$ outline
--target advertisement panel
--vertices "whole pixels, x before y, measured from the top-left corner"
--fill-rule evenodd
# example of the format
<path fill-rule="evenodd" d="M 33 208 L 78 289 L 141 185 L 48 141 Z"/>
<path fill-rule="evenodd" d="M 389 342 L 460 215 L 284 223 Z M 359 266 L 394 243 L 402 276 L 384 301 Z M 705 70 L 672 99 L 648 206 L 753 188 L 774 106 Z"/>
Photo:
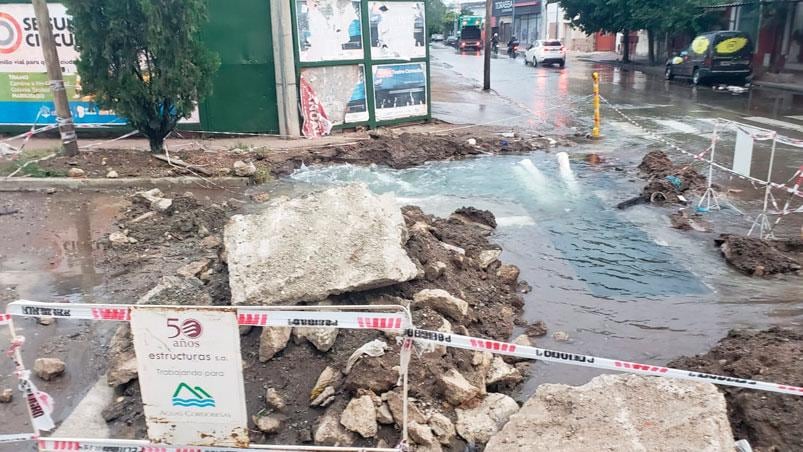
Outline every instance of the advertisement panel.
<path fill-rule="evenodd" d="M 0 4 L 0 125 L 55 124 L 57 118 L 44 62 L 38 30 L 39 25 L 35 17 L 33 6 L 29 3 Z M 72 20 L 67 14 L 65 5 L 49 2 L 48 7 L 51 18 L 51 25 L 61 64 L 71 112 L 76 124 L 93 124 L 126 123 L 125 119 L 117 117 L 112 111 L 99 109 L 90 96 L 83 96 L 80 92 L 80 79 L 77 74 L 75 63 L 79 55 L 75 48 Z M 190 119 L 182 122 L 199 122 L 197 110 Z"/>
<path fill-rule="evenodd" d="M 140 383 L 149 439 L 155 443 L 215 446 L 248 447 L 249 441 L 239 333 L 236 310 L 136 307 L 131 309 L 131 327 L 133 335 Z"/>
<path fill-rule="evenodd" d="M 312 62 L 363 59 L 361 16 L 361 4 L 359 0 L 296 0 L 296 6 L 298 30 L 299 53 L 301 62 Z"/>
<path fill-rule="evenodd" d="M 512 15 L 513 9 L 513 0 L 494 0 L 492 4 L 492 17 L 498 17 Z"/>
<path fill-rule="evenodd" d="M 375 60 L 382 59 L 405 59 L 422 58 L 426 56 L 425 19 L 425 7 L 423 2 L 371 1 L 369 5 L 371 34 L 371 58 Z"/>
<path fill-rule="evenodd" d="M 301 77 L 309 86 L 318 99 L 329 120 L 335 125 L 368 121 L 369 117 L 367 105 L 364 68 L 361 64 L 352 66 L 336 66 L 309 68 L 301 69 Z"/>
<path fill-rule="evenodd" d="M 426 62 L 414 63 L 378 65 L 373 67 L 373 73 L 375 104 L 375 116 L 377 121 L 420 116 L 424 116 L 428 114 L 426 83 Z"/>

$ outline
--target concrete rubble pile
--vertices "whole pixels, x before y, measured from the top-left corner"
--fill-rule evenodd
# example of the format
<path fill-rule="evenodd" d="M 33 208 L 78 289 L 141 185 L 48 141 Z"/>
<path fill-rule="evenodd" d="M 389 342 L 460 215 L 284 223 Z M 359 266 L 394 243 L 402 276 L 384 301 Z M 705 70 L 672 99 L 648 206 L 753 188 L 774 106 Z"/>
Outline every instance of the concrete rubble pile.
<path fill-rule="evenodd" d="M 252 442 L 367 447 L 399 444 L 406 406 L 409 437 L 414 451 L 464 450 L 468 445 L 489 451 L 658 450 L 731 451 L 733 440 L 722 395 L 712 385 L 657 378 L 602 375 L 583 386 L 543 385 L 522 408 L 509 394 L 525 379 L 532 361 L 436 345 L 416 344 L 408 369 L 410 388 L 406 402 L 403 395 L 398 332 L 315 327 L 240 328 Z M 163 276 L 158 284 L 140 293 L 139 304 L 206 305 L 246 304 L 399 305 L 409 307 L 417 328 L 508 341 L 523 307 L 518 267 L 502 263 L 502 251 L 488 239 L 497 225 L 492 213 L 464 207 L 445 219 L 427 215 L 415 207 L 398 208 L 391 196 L 376 196 L 362 185 L 348 185 L 293 199 L 281 198 L 258 205 L 257 212 L 228 219 L 222 207 L 203 217 L 197 213 L 203 208 L 186 196 L 174 198 L 163 212 L 155 207 L 163 197 L 160 193 L 137 194 L 139 207 L 129 213 L 135 221 L 145 209 L 156 214 L 129 224 L 127 239 L 113 249 L 123 251 L 178 244 L 197 253 L 183 256 L 171 275 Z M 144 437 L 144 425 L 130 325 L 122 324 L 111 340 L 107 381 L 118 391 L 114 401 L 102 412 L 114 437 Z M 536 322 L 514 341 L 531 346 L 548 332 L 543 322 Z M 57 378 L 64 368 L 41 360 L 35 370 L 42 379 Z M 139 224 L 157 225 L 161 233 L 152 239 Z M 232 291 L 219 291 L 223 281 Z"/>

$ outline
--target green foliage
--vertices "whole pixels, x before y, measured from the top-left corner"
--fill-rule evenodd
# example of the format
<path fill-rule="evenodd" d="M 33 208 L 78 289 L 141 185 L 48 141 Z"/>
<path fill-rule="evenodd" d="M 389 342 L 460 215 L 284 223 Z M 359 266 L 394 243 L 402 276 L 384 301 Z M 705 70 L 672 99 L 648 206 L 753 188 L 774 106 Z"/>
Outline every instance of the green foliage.
<path fill-rule="evenodd" d="M 668 32 L 696 34 L 719 27 L 720 13 L 715 11 L 705 9 L 700 7 L 714 0 L 675 0 L 671 1 L 661 0 L 561 0 L 561 6 L 566 10 L 566 19 L 571 20 L 573 25 L 588 33 L 600 31 L 614 33 L 626 30 L 637 30 L 644 29 L 659 33 Z"/>
<path fill-rule="evenodd" d="M 84 94 L 93 95 L 101 108 L 111 109 L 128 120 L 130 125 L 148 137 L 152 152 L 162 152 L 164 139 L 175 127 L 179 119 L 189 117 L 199 99 L 209 94 L 212 88 L 211 77 L 219 65 L 217 57 L 200 42 L 200 28 L 207 18 L 204 0 L 64 0 L 73 22 L 80 59 L 77 64 Z"/>
<path fill-rule="evenodd" d="M 444 20 L 448 11 L 442 0 L 430 0 L 426 2 L 426 7 L 427 35 L 430 35 L 434 33 L 442 33 L 444 28 Z"/>

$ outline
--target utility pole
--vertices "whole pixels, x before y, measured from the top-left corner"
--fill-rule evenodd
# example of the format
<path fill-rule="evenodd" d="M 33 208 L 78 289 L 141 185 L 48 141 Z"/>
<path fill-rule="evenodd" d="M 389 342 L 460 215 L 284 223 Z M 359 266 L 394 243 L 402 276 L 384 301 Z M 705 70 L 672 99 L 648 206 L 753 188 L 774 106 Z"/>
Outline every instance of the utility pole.
<path fill-rule="evenodd" d="M 38 26 L 49 82 L 54 99 L 56 109 L 58 125 L 64 151 L 67 156 L 74 156 L 78 154 L 77 136 L 69 107 L 61 66 L 52 31 L 50 18 L 46 0 L 32 0 Z"/>
<path fill-rule="evenodd" d="M 491 82 L 490 80 L 491 68 L 492 36 L 491 37 L 492 30 L 491 26 L 492 8 L 492 0 L 486 0 L 485 27 L 485 43 L 484 47 L 485 51 L 484 56 L 484 77 L 483 90 L 490 90 Z"/>

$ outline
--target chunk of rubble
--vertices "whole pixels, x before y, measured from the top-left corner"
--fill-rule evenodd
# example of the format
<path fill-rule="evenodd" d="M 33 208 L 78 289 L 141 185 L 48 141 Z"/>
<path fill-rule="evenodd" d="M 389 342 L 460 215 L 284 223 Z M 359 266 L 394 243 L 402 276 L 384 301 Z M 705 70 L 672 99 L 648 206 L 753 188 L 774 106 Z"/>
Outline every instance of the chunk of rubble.
<path fill-rule="evenodd" d="M 417 445 L 424 446 L 431 446 L 435 444 L 439 444 L 429 426 L 424 424 L 420 424 L 412 420 L 408 425 L 408 432 L 410 437 Z"/>
<path fill-rule="evenodd" d="M 284 349 L 289 341 L 291 334 L 292 328 L 286 327 L 266 327 L 262 329 L 262 333 L 260 337 L 259 354 L 259 362 L 267 362 Z"/>
<path fill-rule="evenodd" d="M 374 196 L 364 185 L 349 185 L 311 194 L 303 198 L 274 200 L 259 213 L 251 215 L 235 215 L 226 226 L 224 235 L 233 305 L 248 304 L 271 305 L 323 300 L 331 295 L 381 287 L 411 280 L 418 276 L 418 269 L 408 256 L 403 246 L 407 239 L 407 229 L 400 211 L 391 195 Z"/>
<path fill-rule="evenodd" d="M 376 436 L 378 429 L 376 408 L 372 399 L 369 395 L 363 395 L 350 401 L 343 412 L 340 419 L 340 423 L 349 430 L 359 434 L 364 438 L 371 438 Z"/>
<path fill-rule="evenodd" d="M 472 444 L 485 444 L 498 431 L 519 408 L 515 401 L 507 395 L 496 393 L 489 393 L 479 404 L 473 407 L 464 409 L 460 408 L 456 409 L 457 418 L 456 431 L 463 439 Z M 580 448 L 576 450 L 584 450 Z"/>
<path fill-rule="evenodd" d="M 321 327 L 294 327 L 293 332 L 294 342 L 300 343 L 303 339 L 309 342 L 318 350 L 322 352 L 326 352 L 330 350 L 335 343 L 339 331 L 337 328 Z"/>
<path fill-rule="evenodd" d="M 281 396 L 275 388 L 268 388 L 266 391 L 266 404 L 270 407 L 277 410 L 283 410 L 286 406 L 286 402 Z"/>
<path fill-rule="evenodd" d="M 480 395 L 480 389 L 472 385 L 460 372 L 455 369 L 451 369 L 440 376 L 440 382 L 443 387 L 445 398 L 452 404 L 457 406 Z"/>
<path fill-rule="evenodd" d="M 278 433 L 282 428 L 284 417 L 279 415 L 275 415 L 257 414 L 251 418 L 257 428 L 264 433 L 269 434 Z"/>
<path fill-rule="evenodd" d="M 459 298 L 453 296 L 443 289 L 423 289 L 415 294 L 413 308 L 418 309 L 425 307 L 429 307 L 438 312 L 459 321 L 467 315 L 469 307 L 467 302 Z"/>
<path fill-rule="evenodd" d="M 340 422 L 340 417 L 334 406 L 329 408 L 326 412 L 320 419 L 314 434 L 314 440 L 315 444 L 325 446 L 351 446 L 357 440 L 356 435 L 344 427 Z"/>
<path fill-rule="evenodd" d="M 733 434 L 728 419 L 724 397 L 713 384 L 631 375 L 603 375 L 582 386 L 576 387 L 554 384 L 542 384 L 535 394 L 487 444 L 486 452 L 571 452 L 579 450 L 612 450 L 621 451 L 644 450 L 666 452 L 683 450 L 716 452 L 734 450 Z"/>
<path fill-rule="evenodd" d="M 429 421 L 429 425 L 433 433 L 440 443 L 444 445 L 448 445 L 455 439 L 456 433 L 454 425 L 450 419 L 444 415 L 436 412 L 432 414 Z"/>
<path fill-rule="evenodd" d="M 486 374 L 486 386 L 492 386 L 496 385 L 509 387 L 520 383 L 523 379 L 523 377 L 519 371 L 514 367 L 506 363 L 501 356 L 497 356 L 492 359 L 491 365 Z"/>
<path fill-rule="evenodd" d="M 109 361 L 107 375 L 107 381 L 110 386 L 114 387 L 128 383 L 138 377 L 138 370 L 136 357 L 133 345 L 133 341 L 129 322 L 123 322 L 117 329 L 110 342 L 109 351 Z"/>
<path fill-rule="evenodd" d="M 65 362 L 57 358 L 39 358 L 35 360 L 33 370 L 36 375 L 43 380 L 49 381 L 63 374 L 66 368 Z"/>
<path fill-rule="evenodd" d="M 343 378 L 343 376 L 339 370 L 328 366 L 320 374 L 310 394 L 310 400 L 312 401 L 318 398 L 323 391 L 328 387 L 332 387 L 333 389 L 332 393 L 334 393 L 334 389 L 339 385 Z"/>

